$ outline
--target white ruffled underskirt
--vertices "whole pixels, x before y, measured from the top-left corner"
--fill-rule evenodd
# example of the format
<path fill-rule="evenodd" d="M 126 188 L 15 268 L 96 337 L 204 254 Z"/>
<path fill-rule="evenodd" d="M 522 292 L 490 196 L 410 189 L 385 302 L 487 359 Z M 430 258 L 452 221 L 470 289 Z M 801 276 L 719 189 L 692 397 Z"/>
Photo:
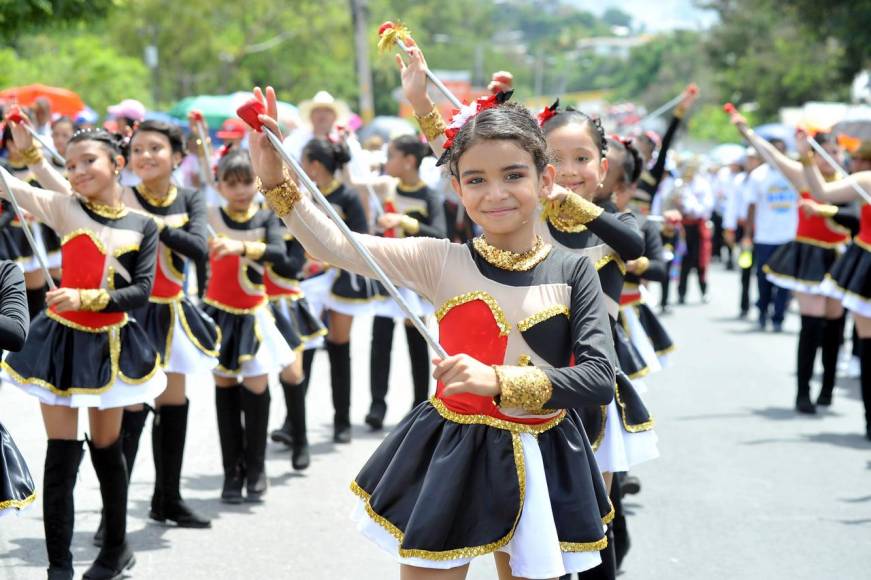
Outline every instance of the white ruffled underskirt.
<path fill-rule="evenodd" d="M 636 466 L 659 457 L 657 441 L 658 437 L 653 429 L 633 433 L 625 430 L 616 400 L 608 404 L 604 436 L 595 454 L 596 461 L 601 472 L 625 472 Z"/>
<path fill-rule="evenodd" d="M 218 369 L 211 371 L 216 375 L 230 378 L 260 376 L 279 372 L 284 368 L 294 362 L 297 355 L 289 346 L 287 342 L 276 326 L 274 318 L 267 307 L 257 309 L 255 315 L 262 339 L 258 349 L 253 359 L 244 362 L 241 366 L 240 372 L 235 374 L 223 372 Z"/>
<path fill-rule="evenodd" d="M 181 323 L 180 316 L 176 314 L 173 330 L 172 342 L 164 370 L 168 373 L 191 374 L 206 372 L 211 372 L 218 364 L 217 357 L 206 354 L 195 345 Z M 181 304 L 177 308 L 181 311 Z"/>

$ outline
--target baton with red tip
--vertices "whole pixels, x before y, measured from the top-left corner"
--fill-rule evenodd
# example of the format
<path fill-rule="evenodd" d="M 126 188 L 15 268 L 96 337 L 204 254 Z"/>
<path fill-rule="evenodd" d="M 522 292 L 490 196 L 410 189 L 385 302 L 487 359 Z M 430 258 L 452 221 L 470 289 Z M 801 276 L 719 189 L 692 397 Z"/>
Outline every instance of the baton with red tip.
<path fill-rule="evenodd" d="M 406 316 L 442 360 L 449 355 L 429 331 L 419 316 L 415 314 L 398 290 L 367 249 L 362 245 L 315 184 L 308 176 L 294 157 L 286 152 L 278 136 L 262 124 L 258 116 L 266 113 L 263 105 L 258 99 L 251 99 L 237 110 L 237 115 L 255 131 L 264 133 L 286 165 L 292 169 L 304 187 L 321 207 L 384 286 Z"/>
<path fill-rule="evenodd" d="M 7 120 L 17 123 L 25 127 L 31 135 L 34 140 L 60 165 L 65 165 L 65 160 L 53 147 L 49 146 L 40 134 L 36 132 L 34 128 L 25 120 L 17 106 L 13 106 L 7 116 Z"/>

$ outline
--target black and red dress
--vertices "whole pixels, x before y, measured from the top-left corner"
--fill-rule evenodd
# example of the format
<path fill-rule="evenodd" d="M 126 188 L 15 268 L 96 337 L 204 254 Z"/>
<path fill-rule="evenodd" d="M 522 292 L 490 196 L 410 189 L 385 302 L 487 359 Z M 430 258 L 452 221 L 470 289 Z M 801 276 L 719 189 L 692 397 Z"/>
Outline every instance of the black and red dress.
<path fill-rule="evenodd" d="M 40 189 L 8 176 L 10 184 L 22 209 L 49 226 L 61 236 L 63 273 L 60 287 L 79 289 L 82 300 L 81 310 L 60 312 L 48 307 L 33 320 L 27 341 L 20 352 L 10 354 L 2 364 L 5 377 L 46 404 L 76 407 L 114 408 L 151 401 L 165 389 L 166 378 L 160 367 L 160 358 L 144 330 L 129 313 L 146 303 L 152 288 L 158 238 L 157 226 L 149 217 L 121 208 L 112 208 L 87 202 L 73 195 Z"/>
<path fill-rule="evenodd" d="M 126 189 L 122 199 L 127 206 L 157 216 L 164 224 L 160 230 L 153 288 L 148 303 L 131 313 L 145 330 L 154 346 L 160 354 L 162 366 L 166 372 L 185 374 L 210 371 L 217 365 L 221 335 L 214 321 L 190 300 L 184 293 L 184 278 L 187 260 L 199 261 L 207 259 L 208 254 L 205 206 L 200 195 L 196 191 L 171 187 L 168 195 L 160 200 L 149 197 L 136 188 Z"/>
<path fill-rule="evenodd" d="M 243 216 L 216 206 L 208 208 L 208 222 L 216 235 L 260 245 L 259 255 L 249 256 L 228 255 L 219 259 L 213 255 L 210 259 L 211 273 L 204 298 L 205 311 L 216 323 L 221 331 L 219 363 L 214 372 L 219 375 L 249 377 L 277 372 L 294 361 L 295 355 L 278 329 L 269 307 L 263 280 L 265 264 L 283 261 L 285 250 L 278 221 L 273 212 L 253 206 Z"/>
<path fill-rule="evenodd" d="M 352 489 L 358 497 L 357 528 L 402 563 L 430 568 L 449 568 L 463 565 L 477 556 L 497 551 L 509 552 L 513 574 L 526 577 L 553 577 L 594 567 L 601 561 L 598 553 L 606 544 L 603 528 L 612 510 L 578 410 L 607 404 L 613 394 L 614 356 L 607 316 L 592 261 L 552 247 L 539 238 L 536 247 L 522 255 L 497 250 L 480 238 L 466 245 L 430 238 L 393 239 L 373 236 L 358 236 L 393 282 L 416 291 L 436 305 L 440 342 L 449 354 L 462 352 L 496 368 L 503 377 L 501 400 L 469 394 L 444 396 L 441 383 L 432 399 L 416 406 L 382 443 L 354 481 Z M 283 219 L 311 255 L 363 276 L 374 276 L 335 227 L 306 197 Z M 522 404 L 515 395 L 524 392 Z"/>
<path fill-rule="evenodd" d="M 871 205 L 864 203 L 861 207 L 859 232 L 842 256 L 832 265 L 822 286 L 825 293 L 830 296 L 841 300 L 845 308 L 863 317 L 871 317 Z"/>

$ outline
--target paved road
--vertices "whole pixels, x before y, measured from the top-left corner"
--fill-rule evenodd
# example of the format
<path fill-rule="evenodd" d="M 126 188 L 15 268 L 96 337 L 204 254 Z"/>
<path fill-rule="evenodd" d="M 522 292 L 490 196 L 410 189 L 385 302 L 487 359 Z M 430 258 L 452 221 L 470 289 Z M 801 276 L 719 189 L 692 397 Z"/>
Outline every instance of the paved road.
<path fill-rule="evenodd" d="M 859 580 L 871 578 L 871 444 L 863 438 L 861 407 L 855 381 L 841 379 L 832 411 L 816 417 L 798 417 L 792 410 L 797 317 L 792 315 L 782 335 L 756 333 L 751 323 L 734 319 L 737 301 L 735 275 L 717 270 L 712 274 L 712 304 L 688 304 L 665 320 L 679 345 L 671 368 L 649 378 L 647 400 L 657 419 L 662 458 L 639 468 L 644 490 L 628 502 L 634 545 L 625 563 L 623 579 L 722 579 Z M 318 354 L 311 396 L 314 462 L 303 476 L 290 471 L 288 452 L 270 444 L 267 463 L 271 486 L 265 505 L 224 506 L 217 499 L 222 478 L 210 377 L 196 377 L 191 386 L 192 413 L 183 491 L 190 504 L 214 519 L 211 531 L 172 529 L 148 522 L 147 513 L 153 470 L 150 459 L 150 437 L 144 437 L 131 488 L 129 536 L 139 560 L 132 577 L 204 579 L 243 578 L 333 579 L 337 580 L 398 578 L 397 570 L 388 557 L 359 537 L 347 517 L 354 502 L 346 486 L 382 438 L 358 424 L 353 445 L 337 447 L 331 443 L 331 417 L 326 354 Z M 21 517 L 0 519 L 0 579 L 44 578 L 45 559 L 39 503 Z M 40 482 L 45 445 L 37 404 L 15 388 L 0 388 L 0 418 L 16 438 Z M 73 550 L 78 573 L 83 572 L 97 553 L 89 540 L 98 523 L 100 505 L 96 478 L 86 457 L 76 489 L 77 519 Z M 362 423 L 367 403 L 369 321 L 359 320 L 354 330 L 354 418 Z M 389 421 L 395 422 L 412 403 L 402 334 L 396 338 L 396 366 L 391 387 Z M 475 561 L 469 578 L 476 580 L 496 578 L 490 559 Z M 281 393 L 274 391 L 272 419 L 277 426 L 283 417 Z"/>

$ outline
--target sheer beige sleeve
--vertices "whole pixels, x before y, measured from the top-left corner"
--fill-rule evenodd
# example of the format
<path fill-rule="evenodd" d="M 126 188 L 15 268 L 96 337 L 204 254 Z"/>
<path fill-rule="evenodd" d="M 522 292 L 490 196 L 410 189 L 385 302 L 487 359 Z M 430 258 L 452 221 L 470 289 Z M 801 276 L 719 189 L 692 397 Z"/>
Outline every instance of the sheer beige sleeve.
<path fill-rule="evenodd" d="M 3 173 L 6 182 L 12 190 L 18 203 L 22 209 L 32 215 L 38 220 L 56 229 L 55 224 L 59 223 L 63 210 L 73 198 L 69 194 L 52 191 L 35 187 L 13 176 L 6 169 L 0 168 Z M 4 188 L 0 187 L 0 195 L 5 199 L 10 200 L 9 194 Z"/>
<path fill-rule="evenodd" d="M 374 256 L 376 262 L 395 285 L 412 289 L 431 300 L 438 286 L 438 281 L 443 274 L 446 260 L 451 242 L 443 239 L 417 237 L 403 238 L 389 238 L 353 233 L 354 238 Z M 315 204 L 307 195 L 303 195 L 290 212 L 282 218 L 292 233 L 301 243 L 307 252 L 317 259 L 366 277 L 375 278 L 375 273 L 366 263 L 338 228 Z"/>

